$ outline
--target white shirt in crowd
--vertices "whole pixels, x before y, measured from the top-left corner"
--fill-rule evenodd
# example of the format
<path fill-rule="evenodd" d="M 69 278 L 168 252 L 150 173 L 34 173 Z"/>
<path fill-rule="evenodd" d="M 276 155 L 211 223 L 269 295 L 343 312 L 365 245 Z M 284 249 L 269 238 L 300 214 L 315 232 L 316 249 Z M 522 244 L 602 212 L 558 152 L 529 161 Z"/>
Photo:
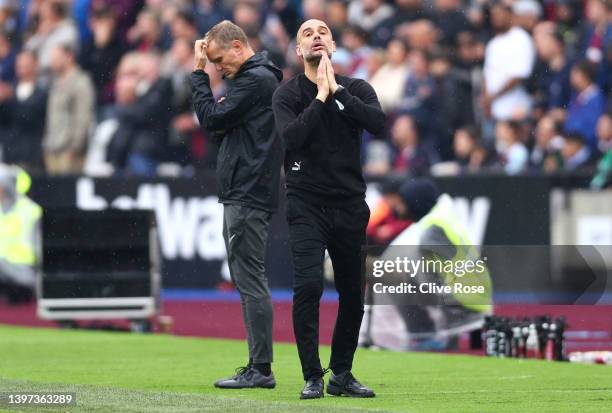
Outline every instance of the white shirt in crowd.
<path fill-rule="evenodd" d="M 527 79 L 531 74 L 535 58 L 535 49 L 531 36 L 523 29 L 519 27 L 513 27 L 505 33 L 497 35 L 487 44 L 485 54 L 484 73 L 488 95 L 497 93 L 513 78 Z M 507 120 L 512 118 L 518 113 L 527 114 L 531 109 L 531 98 L 522 85 L 518 85 L 492 102 L 492 115 L 495 120 Z"/>

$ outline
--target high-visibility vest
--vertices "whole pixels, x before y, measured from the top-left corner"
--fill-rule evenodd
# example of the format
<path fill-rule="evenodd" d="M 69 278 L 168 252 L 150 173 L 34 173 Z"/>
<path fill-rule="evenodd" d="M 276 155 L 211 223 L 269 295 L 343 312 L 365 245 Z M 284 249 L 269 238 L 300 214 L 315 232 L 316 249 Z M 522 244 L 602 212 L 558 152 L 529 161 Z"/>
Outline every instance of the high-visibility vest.
<path fill-rule="evenodd" d="M 456 254 L 450 259 L 456 263 L 460 261 L 466 262 L 470 261 L 475 262 L 481 258 L 478 250 L 472 242 L 467 231 L 454 211 L 452 200 L 448 195 L 444 194 L 428 214 L 418 221 L 422 228 L 423 233 L 433 226 L 439 227 L 455 248 Z M 485 263 L 485 271 L 466 271 L 463 276 L 458 277 L 455 271 L 442 272 L 441 275 L 446 285 L 453 285 L 456 281 L 466 286 L 484 286 L 484 294 L 465 293 L 453 293 L 454 298 L 466 307 L 479 312 L 491 312 L 492 288 L 490 275 Z M 444 259 L 439 256 L 433 259 Z"/>
<path fill-rule="evenodd" d="M 24 170 L 18 166 L 14 166 L 16 171 L 16 175 L 17 179 L 16 184 L 17 193 L 21 195 L 25 195 L 31 189 L 32 181 L 30 175 Z"/>
<path fill-rule="evenodd" d="M 11 209 L 5 213 L 0 207 L 0 258 L 14 264 L 28 265 L 32 266 L 36 264 L 36 247 L 33 235 L 36 226 L 42 214 L 42 210 L 40 206 L 25 196 L 19 196 Z"/>

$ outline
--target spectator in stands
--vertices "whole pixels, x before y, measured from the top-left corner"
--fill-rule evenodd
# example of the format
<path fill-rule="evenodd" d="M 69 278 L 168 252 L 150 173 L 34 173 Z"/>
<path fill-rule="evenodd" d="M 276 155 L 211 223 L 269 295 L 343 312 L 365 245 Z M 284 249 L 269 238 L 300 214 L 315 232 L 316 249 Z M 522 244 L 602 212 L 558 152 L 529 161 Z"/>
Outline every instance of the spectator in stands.
<path fill-rule="evenodd" d="M 392 153 L 391 149 L 386 141 L 377 139 L 372 139 L 367 143 L 365 153 L 365 162 L 363 166 L 363 171 L 365 175 L 373 177 L 385 176 L 391 172 L 392 168 L 391 161 Z"/>
<path fill-rule="evenodd" d="M 547 111 L 553 111 L 552 115 L 559 120 L 563 119 L 565 110 L 569 104 L 571 95 L 570 73 L 573 63 L 567 54 L 563 37 L 551 24 L 544 23 L 536 27 L 534 38 L 538 56 L 538 61 L 534 69 L 533 78 L 533 84 L 535 91 L 535 106 Z"/>
<path fill-rule="evenodd" d="M 568 107 L 564 130 L 569 133 L 577 133 L 583 136 L 588 146 L 594 151 L 597 149 L 597 141 L 595 133 L 597 121 L 604 111 L 605 105 L 605 99 L 600 89 L 595 82 L 596 76 L 596 69 L 593 64 L 587 61 L 581 61 L 574 65 L 571 71 L 571 83 L 574 90 L 574 94 Z"/>
<path fill-rule="evenodd" d="M 127 39 L 131 49 L 143 52 L 153 51 L 157 51 L 161 49 L 162 36 L 161 35 L 161 21 L 159 16 L 153 11 L 149 9 L 143 9 L 138 15 L 137 20 L 135 25 L 131 27 L 127 33 Z"/>
<path fill-rule="evenodd" d="M 460 173 L 476 173 L 480 171 L 484 168 L 490 165 L 491 161 L 489 154 L 480 141 L 479 133 L 476 127 L 472 126 L 465 126 L 460 128 L 455 132 L 454 139 L 454 152 L 459 168 Z"/>
<path fill-rule="evenodd" d="M 176 162 L 185 165 L 191 160 L 191 145 L 193 136 L 200 129 L 193 111 L 190 76 L 193 68 L 193 41 L 188 38 L 180 37 L 175 39 L 171 48 L 166 54 L 162 63 L 162 76 L 169 79 L 172 85 L 172 108 L 173 118 L 171 124 L 167 150 L 166 160 Z"/>
<path fill-rule="evenodd" d="M 612 2 L 605 0 L 588 0 L 586 10 L 586 21 L 579 34 L 578 43 L 578 47 L 579 57 L 585 58 L 593 64 L 596 68 L 596 82 L 602 90 L 611 91 L 612 89 Z"/>
<path fill-rule="evenodd" d="M 377 94 L 383 110 L 386 114 L 393 113 L 398 107 L 402 98 L 402 93 L 405 88 L 405 84 L 409 71 L 408 65 L 406 63 L 408 52 L 406 43 L 398 39 L 393 39 L 388 43 L 386 54 L 386 62 L 380 69 L 376 71 L 370 82 Z"/>
<path fill-rule="evenodd" d="M 465 15 L 461 10 L 461 0 L 435 0 L 435 16 L 434 21 L 441 34 L 439 41 L 446 48 L 451 48 L 455 43 L 457 35 L 461 32 L 469 29 L 470 25 Z"/>
<path fill-rule="evenodd" d="M 598 143 L 598 147 L 603 156 L 597 165 L 596 173 L 591 183 L 591 188 L 596 189 L 601 189 L 609 186 L 612 182 L 612 116 L 609 112 L 600 117 L 597 128 Z"/>
<path fill-rule="evenodd" d="M 167 79 L 160 77 L 159 70 L 160 61 L 158 55 L 151 53 L 133 53 L 124 56 L 120 65 L 117 83 L 117 104 L 114 110 L 116 118 L 119 122 L 119 128 L 114 135 L 109 148 L 109 159 L 119 174 L 143 176 L 154 176 L 164 153 L 172 111 L 172 89 L 171 82 Z"/>
<path fill-rule="evenodd" d="M 407 115 L 402 115 L 395 120 L 391 132 L 391 139 L 398 151 L 393 167 L 394 172 L 407 173 L 414 176 L 420 176 L 428 173 L 430 164 L 430 160 L 428 154 L 419 142 L 419 135 L 413 118 Z"/>
<path fill-rule="evenodd" d="M 198 32 L 195 20 L 195 15 L 190 11 L 185 9 L 181 9 L 177 11 L 177 12 L 173 19 L 172 19 L 170 27 L 172 39 L 182 38 L 193 39 L 195 40 L 198 36 Z"/>
<path fill-rule="evenodd" d="M 448 82 L 442 95 L 447 120 L 452 130 L 456 130 L 459 126 L 474 124 L 483 118 L 476 103 L 480 94 L 480 81 L 482 77 L 482 62 L 484 55 L 484 45 L 473 32 L 463 31 L 457 37 L 456 55 L 448 74 Z"/>
<path fill-rule="evenodd" d="M 575 171 L 587 169 L 591 169 L 593 166 L 593 159 L 589 148 L 585 141 L 584 137 L 577 133 L 569 133 L 564 136 L 564 139 L 563 145 L 561 149 L 562 161 L 562 171 Z"/>
<path fill-rule="evenodd" d="M 397 0 L 394 2 L 396 7 L 394 12 L 392 15 L 381 22 L 372 30 L 372 45 L 378 47 L 386 47 L 387 43 L 396 35 L 396 30 L 399 26 L 419 20 L 423 19 L 427 19 L 430 17 L 424 6 L 422 0 Z"/>
<path fill-rule="evenodd" d="M 504 172 L 509 175 L 517 175 L 524 171 L 527 165 L 529 156 L 527 149 L 520 139 L 521 133 L 521 124 L 516 121 L 499 121 L 496 126 L 496 147 L 498 156 L 502 164 Z"/>
<path fill-rule="evenodd" d="M 15 38 L 19 27 L 18 15 L 17 11 L 19 6 L 21 6 L 18 1 L 14 0 L 2 0 L 0 3 L 0 32 L 4 33 L 10 38 Z"/>
<path fill-rule="evenodd" d="M 44 132 L 44 122 L 39 121 L 45 119 L 47 103 L 47 90 L 37 80 L 37 58 L 32 52 L 26 50 L 21 52 L 17 57 L 16 61 L 17 83 L 14 91 L 4 95 L 0 91 L 0 143 L 3 148 L 3 161 L 12 164 L 17 164 L 29 172 L 39 174 L 44 171 L 42 157 L 42 140 Z"/>
<path fill-rule="evenodd" d="M 122 56 L 126 51 L 126 47 L 117 30 L 117 19 L 112 9 L 103 5 L 101 5 L 92 10 L 89 22 L 92 30 L 92 38 L 84 46 L 80 55 L 80 61 L 83 68 L 91 74 L 95 87 L 98 105 L 106 105 L 111 103 L 113 98 L 113 86 L 112 82 L 114 77 L 116 68 Z"/>
<path fill-rule="evenodd" d="M 413 222 L 405 218 L 402 219 L 397 216 L 396 210 L 401 200 L 398 194 L 399 187 L 402 181 L 388 179 L 381 182 L 380 187 L 380 192 L 381 196 L 377 203 L 373 206 L 372 210 L 366 231 L 367 240 L 369 245 L 387 246 Z"/>
<path fill-rule="evenodd" d="M 491 21 L 496 34 L 491 41 L 487 44 L 484 65 L 484 82 L 482 103 L 485 115 L 492 117 L 495 121 L 525 118 L 531 109 L 531 98 L 522 84 L 531 74 L 535 56 L 534 46 L 530 35 L 522 28 L 514 24 L 512 11 L 505 3 L 497 2 L 491 7 Z"/>
<path fill-rule="evenodd" d="M 76 51 L 79 47 L 79 34 L 75 25 L 68 15 L 68 11 L 66 2 L 59 0 L 47 0 L 40 3 L 38 11 L 38 19 L 35 32 L 28 40 L 25 47 L 36 52 L 38 58 L 40 74 L 44 82 L 49 82 L 52 69 L 53 54 L 57 47 L 66 47 Z"/>
<path fill-rule="evenodd" d="M 366 31 L 370 31 L 373 29 L 384 20 L 392 16 L 394 12 L 394 8 L 383 0 L 354 0 L 349 3 L 348 12 L 348 20 L 349 24 L 357 26 Z"/>
<path fill-rule="evenodd" d="M 413 49 L 409 55 L 409 62 L 410 72 L 404 86 L 403 95 L 398 108 L 400 112 L 411 115 L 419 126 L 428 131 L 431 114 L 432 96 L 434 89 L 434 83 L 429 71 L 429 57 L 425 51 L 418 49 Z"/>
<path fill-rule="evenodd" d="M 91 0 L 91 10 L 95 10 L 103 6 L 107 7 L 113 11 L 117 20 L 116 31 L 119 35 L 122 42 L 126 42 L 129 29 L 133 27 L 136 22 L 139 11 L 142 9 L 145 2 L 144 0 Z"/>
<path fill-rule="evenodd" d="M 348 14 L 347 5 L 344 0 L 333 0 L 327 1 L 326 10 L 326 20 L 332 32 L 336 35 L 338 35 L 343 32 L 348 23 Z M 287 30 L 288 33 L 296 33 L 298 28 L 297 26 L 294 30 Z"/>
<path fill-rule="evenodd" d="M 373 51 L 367 44 L 367 32 L 358 26 L 348 26 L 341 36 L 343 47 L 349 51 L 352 55 L 352 61 L 350 66 L 350 70 L 347 76 L 368 80 L 367 61 L 367 57 Z"/>
<path fill-rule="evenodd" d="M 49 94 L 43 150 L 46 169 L 49 174 L 78 174 L 82 172 L 90 128 L 94 125 L 95 91 L 89 75 L 82 71 L 76 62 L 75 51 L 70 45 L 56 46 L 51 53 L 51 69 L 54 75 L 54 79 Z"/>
<path fill-rule="evenodd" d="M 516 24 L 531 34 L 542 16 L 542 6 L 535 0 L 516 0 L 511 7 L 516 20 Z"/>
<path fill-rule="evenodd" d="M 4 32 L 0 27 L 0 83 L 5 83 L 12 84 L 15 80 L 15 63 L 17 52 L 10 39 L 8 33 Z"/>
<path fill-rule="evenodd" d="M 535 143 L 530 156 L 530 164 L 535 168 L 542 171 L 546 160 L 552 157 L 560 158 L 560 152 L 564 142 L 562 135 L 562 124 L 553 117 L 551 116 L 544 116 L 538 121 L 535 133 Z"/>
<path fill-rule="evenodd" d="M 213 26 L 221 21 L 225 18 L 225 11 L 220 6 L 218 1 L 214 0 L 196 0 L 194 8 L 195 10 L 195 20 L 198 32 L 199 33 L 206 33 Z"/>
<path fill-rule="evenodd" d="M 262 25 L 263 20 L 260 9 L 254 4 L 249 2 L 241 1 L 234 6 L 233 15 L 233 20 L 238 26 L 242 28 L 247 36 L 249 43 L 255 52 L 267 51 L 271 61 L 280 67 L 285 66 L 285 59 L 283 54 L 278 47 L 279 41 L 268 31 L 268 27 Z"/>
<path fill-rule="evenodd" d="M 432 20 L 422 19 L 409 24 L 404 24 L 397 28 L 397 36 L 407 41 L 412 49 L 418 49 L 429 52 L 435 51 L 438 47 L 437 41 L 438 39 L 438 31 Z"/>

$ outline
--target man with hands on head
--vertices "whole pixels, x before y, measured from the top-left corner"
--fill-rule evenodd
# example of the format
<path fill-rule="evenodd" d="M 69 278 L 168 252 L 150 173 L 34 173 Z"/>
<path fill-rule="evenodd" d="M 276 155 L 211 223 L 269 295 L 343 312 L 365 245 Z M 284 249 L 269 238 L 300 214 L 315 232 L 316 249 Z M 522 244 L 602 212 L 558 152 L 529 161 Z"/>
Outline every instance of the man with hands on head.
<path fill-rule="evenodd" d="M 248 341 L 249 359 L 247 366 L 239 369 L 236 375 L 216 382 L 215 386 L 221 388 L 274 388 L 276 383 L 271 371 L 272 355 L 272 334 L 273 312 L 264 263 L 264 259 L 271 214 L 277 209 L 282 157 L 282 144 L 276 137 L 272 107 L 272 96 L 282 77 L 282 72 L 270 62 L 265 53 L 254 53 L 243 30 L 229 21 L 224 21 L 212 27 L 203 40 L 195 42 L 195 67 L 191 76 L 193 102 L 201 127 L 220 138 L 216 172 L 219 201 L 224 205 L 224 235 L 231 278 L 239 292 Z M 209 77 L 204 70 L 209 60 L 229 82 L 226 96 L 216 102 L 211 90 Z"/>
<path fill-rule="evenodd" d="M 332 371 L 327 390 L 328 394 L 358 397 L 373 397 L 375 392 L 359 383 L 351 373 L 363 312 L 364 282 L 361 271 L 361 248 L 365 241 L 365 232 L 370 212 L 365 200 L 366 187 L 360 164 L 361 137 L 364 129 L 376 134 L 384 128 L 385 117 L 373 88 L 365 81 L 334 74 L 330 58 L 336 47 L 330 30 L 325 22 L 315 19 L 304 22 L 297 33 L 296 53 L 304 62 L 304 71 L 278 88 L 273 97 L 273 107 L 277 131 L 285 143 L 285 167 L 287 194 L 287 217 L 294 270 L 293 324 L 305 385 L 299 398 L 306 399 L 323 397 L 323 377 L 327 369 L 322 369 L 318 353 L 319 303 L 323 290 L 323 261 L 327 248 L 334 267 L 334 282 L 339 295 L 339 308 L 332 341 L 332 352 L 329 367 Z"/>

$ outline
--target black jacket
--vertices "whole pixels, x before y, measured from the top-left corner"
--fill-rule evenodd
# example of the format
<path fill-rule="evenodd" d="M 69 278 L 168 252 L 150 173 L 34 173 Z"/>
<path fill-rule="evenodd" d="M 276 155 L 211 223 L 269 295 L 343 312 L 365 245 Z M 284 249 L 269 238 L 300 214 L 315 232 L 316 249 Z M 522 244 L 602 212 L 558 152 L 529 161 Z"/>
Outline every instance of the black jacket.
<path fill-rule="evenodd" d="M 0 103 L 0 143 L 4 148 L 4 161 L 8 163 L 25 163 L 33 165 L 42 165 L 42 141 L 44 133 L 44 122 L 47 104 L 48 91 L 38 84 L 28 98 L 21 100 L 14 96 L 6 101 Z"/>
<path fill-rule="evenodd" d="M 156 161 L 163 160 L 164 153 L 172 111 L 172 84 L 167 78 L 160 78 L 151 86 L 144 95 L 140 96 L 136 102 L 125 105 L 116 105 L 113 115 L 119 122 L 119 126 L 112 139 L 107 152 L 107 158 L 116 168 L 121 169 L 125 166 L 127 158 L 132 154 L 139 154 Z"/>
<path fill-rule="evenodd" d="M 364 199 L 366 187 L 362 172 L 360 159 L 362 134 L 364 129 L 374 134 L 383 130 L 385 125 L 385 115 L 381 108 L 374 90 L 366 81 L 336 75 L 336 82 L 345 88 L 338 91 L 324 103 L 316 99 L 317 86 L 301 73 L 276 90 L 273 100 L 273 106 L 277 129 L 286 146 L 285 168 L 287 191 L 288 195 L 294 194 L 317 205 L 347 205 L 352 202 Z"/>
<path fill-rule="evenodd" d="M 277 209 L 282 158 L 282 144 L 275 134 L 272 107 L 272 96 L 282 77 L 282 72 L 268 60 L 267 53 L 257 53 L 243 64 L 234 79 L 230 82 L 225 99 L 221 103 L 216 102 L 211 90 L 208 74 L 201 70 L 194 71 L 191 75 L 193 101 L 196 113 L 202 127 L 208 131 L 217 134 L 224 131 L 219 150 L 217 161 L 217 189 L 220 202 L 226 204 L 241 204 L 272 212 Z"/>

